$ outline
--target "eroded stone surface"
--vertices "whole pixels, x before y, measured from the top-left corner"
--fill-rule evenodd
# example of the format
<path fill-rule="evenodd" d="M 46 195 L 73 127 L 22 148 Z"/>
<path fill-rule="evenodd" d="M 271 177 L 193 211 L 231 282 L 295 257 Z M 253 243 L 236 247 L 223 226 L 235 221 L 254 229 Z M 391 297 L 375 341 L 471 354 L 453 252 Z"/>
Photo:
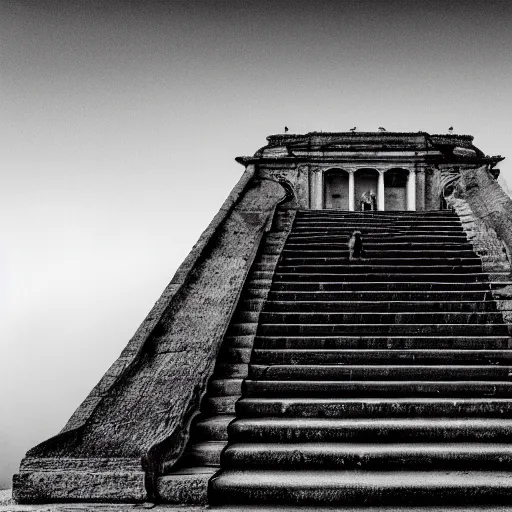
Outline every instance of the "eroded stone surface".
<path fill-rule="evenodd" d="M 114 373 L 121 372 L 121 376 L 111 384 L 112 373 L 100 382 L 86 402 L 86 406 L 72 421 L 73 425 L 82 425 L 79 430 L 70 430 L 34 448 L 27 454 L 31 461 L 30 469 L 22 470 L 14 479 L 15 497 L 23 501 L 46 501 L 54 499 L 108 500 L 121 501 L 146 499 L 143 471 L 147 472 L 146 486 L 156 492 L 156 476 L 165 461 L 169 465 L 180 456 L 186 442 L 190 422 L 196 412 L 214 366 L 219 347 L 237 301 L 247 273 L 253 260 L 269 217 L 277 204 L 284 196 L 284 188 L 276 182 L 265 180 L 246 183 L 242 196 L 221 224 L 213 231 L 191 267 L 185 266 L 188 275 L 179 277 L 183 282 L 163 311 L 158 322 L 133 363 L 127 365 L 125 353 L 112 367 Z M 121 468 L 112 473 L 110 466 L 112 459 L 122 460 L 124 458 L 140 460 L 139 473 L 123 472 Z M 80 471 L 59 471 L 62 458 L 84 461 Z M 91 468 L 86 464 L 91 459 Z"/>

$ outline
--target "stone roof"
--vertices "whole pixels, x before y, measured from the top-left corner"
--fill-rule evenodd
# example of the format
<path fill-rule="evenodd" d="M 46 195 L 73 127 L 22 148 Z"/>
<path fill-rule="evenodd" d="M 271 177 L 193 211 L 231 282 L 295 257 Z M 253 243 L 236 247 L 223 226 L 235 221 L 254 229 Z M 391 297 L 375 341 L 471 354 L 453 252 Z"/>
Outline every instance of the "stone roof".
<path fill-rule="evenodd" d="M 422 131 L 414 132 L 391 132 L 386 131 L 368 132 L 314 132 L 303 134 L 272 134 L 267 137 L 268 144 L 257 151 L 253 157 L 237 157 L 237 161 L 244 164 L 253 163 L 261 158 L 270 158 L 280 160 L 299 157 L 303 159 L 307 154 L 311 155 L 320 153 L 326 157 L 328 153 L 351 152 L 425 152 L 422 154 L 442 154 L 441 159 L 445 161 L 471 160 L 486 161 L 493 166 L 504 158 L 499 156 L 491 157 L 487 156 L 480 149 L 473 145 L 474 136 L 466 134 L 431 134 Z"/>

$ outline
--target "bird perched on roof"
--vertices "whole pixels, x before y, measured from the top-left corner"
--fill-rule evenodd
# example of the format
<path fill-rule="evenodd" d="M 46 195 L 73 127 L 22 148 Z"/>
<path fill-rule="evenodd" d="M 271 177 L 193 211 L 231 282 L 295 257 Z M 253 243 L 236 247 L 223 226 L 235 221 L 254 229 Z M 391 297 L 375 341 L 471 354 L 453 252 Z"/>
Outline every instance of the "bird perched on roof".
<path fill-rule="evenodd" d="M 449 130 L 448 128 L 449 133 L 453 133 L 454 128 L 453 127 L 452 125 L 450 128 L 449 126 Z"/>
<path fill-rule="evenodd" d="M 349 130 L 352 132 L 354 132 L 355 131 L 357 127 L 354 127 Z"/>
<path fill-rule="evenodd" d="M 284 131 L 286 134 L 289 130 L 287 126 L 284 127 Z"/>
<path fill-rule="evenodd" d="M 384 132 L 387 130 L 383 127 L 379 127 L 378 129 L 380 132 Z"/>

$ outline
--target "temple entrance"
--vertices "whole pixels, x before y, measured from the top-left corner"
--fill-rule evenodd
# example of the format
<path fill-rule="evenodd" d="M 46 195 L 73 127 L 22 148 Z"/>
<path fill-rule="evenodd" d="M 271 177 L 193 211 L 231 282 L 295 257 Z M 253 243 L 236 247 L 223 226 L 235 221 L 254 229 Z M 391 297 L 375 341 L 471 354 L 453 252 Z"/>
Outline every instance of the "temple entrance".
<path fill-rule="evenodd" d="M 360 169 L 355 172 L 354 176 L 355 184 L 355 210 L 362 210 L 361 200 L 362 201 L 363 194 L 372 192 L 375 196 L 377 195 L 378 177 L 378 172 L 373 169 Z"/>
<path fill-rule="evenodd" d="M 338 168 L 337 170 L 327 171 L 324 176 L 324 209 L 332 209 L 349 210 L 348 176 L 346 172 Z"/>
<path fill-rule="evenodd" d="M 408 171 L 403 169 L 391 169 L 386 171 L 384 175 L 385 197 L 385 202 L 386 210 L 391 211 L 402 211 L 407 210 L 407 191 Z"/>

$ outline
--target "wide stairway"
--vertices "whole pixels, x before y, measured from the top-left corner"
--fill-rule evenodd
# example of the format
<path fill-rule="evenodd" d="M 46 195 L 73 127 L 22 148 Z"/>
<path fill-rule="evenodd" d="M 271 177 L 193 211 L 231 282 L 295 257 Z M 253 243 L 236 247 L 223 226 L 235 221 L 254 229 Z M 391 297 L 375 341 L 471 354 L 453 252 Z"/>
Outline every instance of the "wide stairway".
<path fill-rule="evenodd" d="M 352 507 L 397 506 L 491 505 L 512 503 L 512 354 L 508 329 L 492 298 L 490 282 L 466 237 L 457 216 L 451 212 L 379 212 L 299 211 L 280 257 L 267 300 L 262 311 L 241 399 L 236 404 L 236 418 L 228 427 L 229 444 L 221 454 L 221 471 L 210 481 L 209 502 L 215 506 L 287 505 Z M 349 261 L 347 243 L 351 232 L 361 230 L 366 254 L 364 261 Z M 262 261 L 260 271 L 267 271 Z"/>

